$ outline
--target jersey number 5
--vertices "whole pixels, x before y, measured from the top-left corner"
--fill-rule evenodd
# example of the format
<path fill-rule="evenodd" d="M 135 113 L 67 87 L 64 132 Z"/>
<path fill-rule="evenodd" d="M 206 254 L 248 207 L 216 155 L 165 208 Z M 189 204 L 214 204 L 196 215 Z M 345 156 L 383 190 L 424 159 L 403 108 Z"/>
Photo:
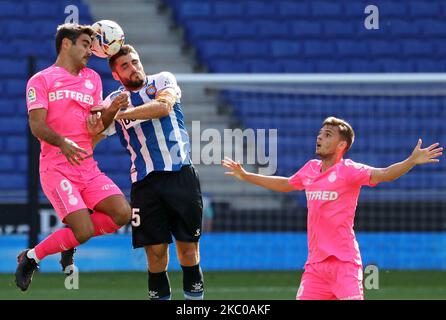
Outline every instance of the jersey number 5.
<path fill-rule="evenodd" d="M 138 227 L 141 223 L 141 221 L 139 213 L 140 209 L 138 208 L 132 208 L 132 218 L 131 225 L 134 227 Z"/>

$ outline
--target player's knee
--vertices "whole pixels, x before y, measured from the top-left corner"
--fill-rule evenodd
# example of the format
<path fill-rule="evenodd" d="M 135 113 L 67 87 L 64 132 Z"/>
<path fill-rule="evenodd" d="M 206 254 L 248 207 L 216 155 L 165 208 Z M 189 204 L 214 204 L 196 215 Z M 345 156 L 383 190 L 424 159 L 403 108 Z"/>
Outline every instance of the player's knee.
<path fill-rule="evenodd" d="M 77 230 L 73 232 L 75 237 L 80 244 L 87 242 L 91 237 L 93 237 L 95 230 L 93 225 L 89 226 L 86 226 L 80 230 Z"/>
<path fill-rule="evenodd" d="M 157 263 L 158 263 L 161 261 L 165 261 L 167 258 L 167 254 L 168 254 L 167 250 L 160 249 L 158 250 L 151 250 L 149 254 L 151 259 L 152 260 Z"/>
<path fill-rule="evenodd" d="M 113 219 L 116 224 L 120 226 L 123 226 L 130 222 L 131 218 L 131 208 L 129 204 L 125 201 L 123 201 L 120 205 L 115 208 L 115 212 L 113 215 Z"/>
<path fill-rule="evenodd" d="M 187 248 L 183 248 L 179 249 L 179 256 L 180 262 L 186 265 L 197 264 L 199 261 L 199 253 L 197 248 L 195 247 L 185 247 Z"/>

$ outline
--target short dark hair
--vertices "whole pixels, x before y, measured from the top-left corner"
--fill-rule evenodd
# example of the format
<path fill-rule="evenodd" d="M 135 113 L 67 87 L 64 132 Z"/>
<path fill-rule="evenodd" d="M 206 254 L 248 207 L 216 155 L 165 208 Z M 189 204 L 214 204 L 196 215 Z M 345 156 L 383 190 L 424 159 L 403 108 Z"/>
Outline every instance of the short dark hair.
<path fill-rule="evenodd" d="M 74 45 L 81 34 L 86 34 L 91 37 L 95 36 L 95 32 L 90 25 L 81 25 L 73 23 L 65 23 L 57 27 L 57 31 L 55 37 L 56 51 L 59 55 L 61 48 L 63 38 L 67 38 L 71 40 Z"/>
<path fill-rule="evenodd" d="M 345 120 L 334 117 L 329 117 L 324 120 L 323 125 L 323 126 L 327 125 L 337 127 L 339 130 L 340 135 L 342 140 L 346 141 L 347 145 L 346 149 L 345 149 L 344 153 L 348 151 L 351 147 L 353 143 L 355 138 L 355 134 L 353 129 L 351 125 L 347 122 Z"/>
<path fill-rule="evenodd" d="M 127 55 L 127 54 L 132 53 L 138 54 L 134 47 L 130 45 L 123 45 L 119 51 L 119 52 L 109 58 L 108 61 L 110 69 L 114 71 L 115 69 L 115 63 L 116 61 L 119 57 Z"/>

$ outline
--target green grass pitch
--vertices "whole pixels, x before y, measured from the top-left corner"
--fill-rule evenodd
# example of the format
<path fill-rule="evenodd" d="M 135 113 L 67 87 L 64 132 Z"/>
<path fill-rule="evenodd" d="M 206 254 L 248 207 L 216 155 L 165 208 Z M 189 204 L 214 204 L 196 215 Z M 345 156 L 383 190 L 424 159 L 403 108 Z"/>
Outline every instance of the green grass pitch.
<path fill-rule="evenodd" d="M 29 290 L 23 294 L 16 288 L 13 279 L 13 274 L 0 274 L 0 299 L 125 299 L 146 299 L 147 284 L 147 275 L 143 272 L 113 272 L 85 273 L 81 272 L 79 278 L 79 290 L 67 290 L 64 286 L 65 276 L 61 274 L 36 273 Z M 256 300 L 294 300 L 300 278 L 301 272 L 253 271 L 243 272 L 205 272 L 205 299 L 218 300 L 237 300 L 241 299 Z M 381 271 L 379 275 L 379 290 L 365 290 L 366 299 L 446 299 L 446 272 L 438 271 Z M 180 272 L 169 272 L 171 283 L 173 300 L 183 300 L 182 289 L 182 277 Z"/>

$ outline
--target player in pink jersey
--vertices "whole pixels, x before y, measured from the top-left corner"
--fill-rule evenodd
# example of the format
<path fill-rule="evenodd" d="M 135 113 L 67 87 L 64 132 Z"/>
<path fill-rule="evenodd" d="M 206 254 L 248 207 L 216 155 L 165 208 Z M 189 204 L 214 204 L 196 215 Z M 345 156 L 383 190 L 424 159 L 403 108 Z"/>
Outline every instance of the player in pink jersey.
<path fill-rule="evenodd" d="M 34 272 L 38 269 L 38 262 L 49 255 L 60 252 L 65 252 L 61 261 L 63 267 L 68 263 L 72 263 L 72 256 L 75 247 L 95 236 L 114 232 L 131 220 L 131 209 L 120 189 L 107 177 L 101 172 L 92 156 L 92 137 L 112 121 L 117 111 L 128 106 L 127 95 L 122 95 L 112 107 L 99 114 L 91 114 L 91 108 L 102 104 L 102 84 L 99 75 L 94 71 L 86 67 L 88 60 L 92 53 L 90 49 L 94 32 L 91 27 L 74 24 L 66 24 L 58 27 L 56 37 L 57 60 L 52 66 L 37 73 L 27 83 L 27 100 L 30 128 L 41 144 L 40 165 L 39 169 L 42 188 L 61 220 L 68 226 L 53 233 L 31 250 L 25 250 L 19 254 L 15 280 L 18 287 L 23 291 L 27 290 Z M 91 215 L 88 209 L 94 210 Z"/>
<path fill-rule="evenodd" d="M 316 153 L 321 160 L 310 160 L 299 171 L 289 178 L 276 176 L 266 176 L 250 173 L 244 170 L 241 165 L 228 158 L 222 161 L 222 165 L 232 171 L 224 173 L 233 176 L 250 183 L 272 190 L 282 192 L 289 192 L 295 190 L 305 190 L 307 199 L 308 215 L 307 223 L 308 233 L 308 258 L 296 299 L 363 299 L 362 276 L 362 263 L 358 245 L 353 228 L 356 208 L 361 186 L 374 186 L 380 182 L 391 181 L 396 179 L 407 173 L 410 169 L 419 164 L 439 162 L 436 158 L 442 155 L 442 149 L 437 142 L 425 149 L 421 148 L 422 141 L 420 140 L 409 158 L 386 168 L 374 168 L 342 158 L 354 142 L 354 131 L 348 123 L 340 119 L 330 117 L 325 120 L 317 138 L 316 147 Z"/>

